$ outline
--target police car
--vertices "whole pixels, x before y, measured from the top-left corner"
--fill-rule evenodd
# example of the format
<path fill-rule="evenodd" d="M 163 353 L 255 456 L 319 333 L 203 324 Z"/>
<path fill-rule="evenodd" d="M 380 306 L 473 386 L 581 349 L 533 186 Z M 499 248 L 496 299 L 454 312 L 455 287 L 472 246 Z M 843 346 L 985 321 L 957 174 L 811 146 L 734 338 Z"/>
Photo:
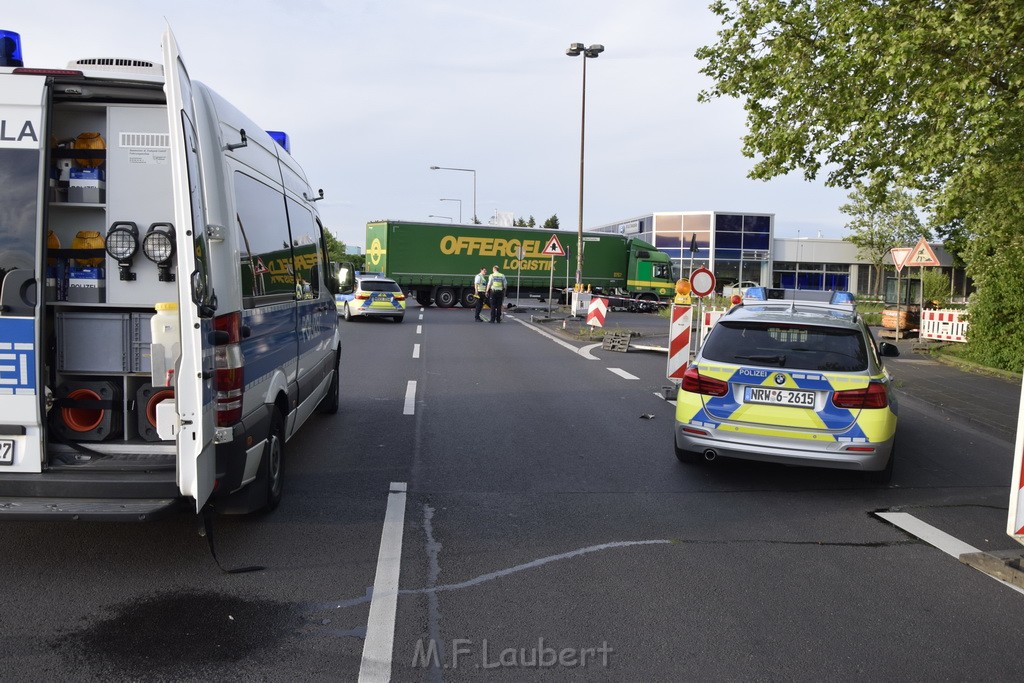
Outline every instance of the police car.
<path fill-rule="evenodd" d="M 336 295 L 336 303 L 339 313 L 347 322 L 356 317 L 388 317 L 399 323 L 403 322 L 406 306 L 406 298 L 399 285 L 394 280 L 370 273 L 356 276 L 353 291 Z"/>
<path fill-rule="evenodd" d="M 675 425 L 675 453 L 681 462 L 709 461 L 719 457 L 863 471 L 874 481 L 888 482 L 893 470 L 897 407 L 891 377 L 882 364 L 882 356 L 898 356 L 898 348 L 885 342 L 878 345 L 861 317 L 856 313 L 852 295 L 847 292 L 812 292 L 759 287 L 749 289 L 743 301 L 722 316 L 685 372 L 678 394 Z"/>

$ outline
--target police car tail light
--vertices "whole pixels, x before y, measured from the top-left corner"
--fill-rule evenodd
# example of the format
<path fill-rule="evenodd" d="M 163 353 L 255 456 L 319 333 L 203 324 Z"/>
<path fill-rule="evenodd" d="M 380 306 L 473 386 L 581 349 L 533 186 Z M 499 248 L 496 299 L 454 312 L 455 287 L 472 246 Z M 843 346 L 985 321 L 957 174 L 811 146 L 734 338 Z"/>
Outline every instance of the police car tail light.
<path fill-rule="evenodd" d="M 687 392 L 708 395 L 718 397 L 725 396 L 728 392 L 728 384 L 724 381 L 709 377 L 701 376 L 697 368 L 691 365 L 685 371 L 681 386 L 682 390 Z"/>
<path fill-rule="evenodd" d="M 214 328 L 219 333 L 214 350 L 214 363 L 215 369 L 214 380 L 216 415 L 217 426 L 231 426 L 240 420 L 242 412 L 244 381 L 244 369 L 241 345 L 242 334 L 241 313 L 235 312 L 214 318 Z"/>
<path fill-rule="evenodd" d="M 356 294 L 354 298 L 362 300 L 370 298 L 370 294 L 365 292 L 361 292 Z"/>
<path fill-rule="evenodd" d="M 833 392 L 832 403 L 837 407 L 851 409 L 880 409 L 888 406 L 888 397 L 885 385 L 879 382 L 870 382 L 866 388 Z"/>
<path fill-rule="evenodd" d="M 398 301 L 402 301 L 406 298 L 404 294 L 397 293 L 393 295 L 393 298 Z"/>

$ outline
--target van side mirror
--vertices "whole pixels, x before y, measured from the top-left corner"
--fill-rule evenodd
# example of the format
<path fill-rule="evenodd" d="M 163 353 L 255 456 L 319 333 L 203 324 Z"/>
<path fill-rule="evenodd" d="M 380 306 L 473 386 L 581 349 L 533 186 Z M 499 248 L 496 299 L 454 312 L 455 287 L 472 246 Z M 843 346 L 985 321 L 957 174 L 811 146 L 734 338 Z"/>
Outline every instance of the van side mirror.
<path fill-rule="evenodd" d="M 338 290 L 335 294 L 348 294 L 353 292 L 355 287 L 355 268 L 353 263 L 349 262 L 338 264 L 332 264 L 338 268 L 336 277 L 338 285 Z"/>

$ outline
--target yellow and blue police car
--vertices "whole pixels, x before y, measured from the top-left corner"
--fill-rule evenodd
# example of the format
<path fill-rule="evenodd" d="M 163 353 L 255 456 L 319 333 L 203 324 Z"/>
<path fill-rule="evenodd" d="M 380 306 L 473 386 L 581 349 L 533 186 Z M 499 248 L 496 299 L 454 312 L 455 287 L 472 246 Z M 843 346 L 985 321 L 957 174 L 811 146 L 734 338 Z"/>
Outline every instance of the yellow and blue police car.
<path fill-rule="evenodd" d="M 357 317 L 381 317 L 390 318 L 399 324 L 403 321 L 406 308 L 406 297 L 397 282 L 388 278 L 370 273 L 356 275 L 354 288 L 351 292 L 335 295 L 336 303 L 339 313 L 348 322 Z"/>
<path fill-rule="evenodd" d="M 863 471 L 873 480 L 886 483 L 892 476 L 898 408 L 890 375 L 882 364 L 882 357 L 899 355 L 897 347 L 884 341 L 878 345 L 856 309 L 850 292 L 814 292 L 759 287 L 748 289 L 742 303 L 729 310 L 711 330 L 693 362 L 687 367 L 678 393 L 675 424 L 675 450 L 678 460 L 691 463 L 720 457 Z"/>

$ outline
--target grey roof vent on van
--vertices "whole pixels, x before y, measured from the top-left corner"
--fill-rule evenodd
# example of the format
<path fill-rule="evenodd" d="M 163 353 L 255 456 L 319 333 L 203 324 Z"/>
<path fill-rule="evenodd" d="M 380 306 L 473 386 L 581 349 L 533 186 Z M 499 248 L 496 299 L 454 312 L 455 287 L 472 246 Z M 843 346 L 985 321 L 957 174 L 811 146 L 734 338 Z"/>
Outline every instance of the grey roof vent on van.
<path fill-rule="evenodd" d="M 84 58 L 70 62 L 67 68 L 94 71 L 104 71 L 131 74 L 147 75 L 161 77 L 163 76 L 163 68 L 161 64 L 146 60 L 141 60 L 126 58 Z"/>

